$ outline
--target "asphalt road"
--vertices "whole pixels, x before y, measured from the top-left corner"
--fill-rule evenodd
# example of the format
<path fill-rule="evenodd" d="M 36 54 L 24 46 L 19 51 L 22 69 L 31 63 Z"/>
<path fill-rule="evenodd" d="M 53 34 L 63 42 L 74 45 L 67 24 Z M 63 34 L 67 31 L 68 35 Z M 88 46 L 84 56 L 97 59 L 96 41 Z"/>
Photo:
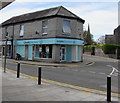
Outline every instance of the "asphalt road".
<path fill-rule="evenodd" d="M 112 68 L 107 66 L 108 65 L 110 65 L 118 69 L 118 61 L 112 59 L 108 59 L 99 57 L 88 56 L 84 56 L 84 60 L 88 59 L 88 60 L 93 62 L 93 64 L 91 65 L 86 65 L 88 66 L 70 68 L 66 67 L 55 67 L 57 68 L 49 67 L 42 67 L 42 78 L 50 80 L 57 81 L 63 83 L 71 84 L 77 86 L 93 89 L 99 90 L 106 91 L 107 79 L 107 75 L 109 75 L 112 71 L 113 70 Z M 37 77 L 37 68 L 39 68 L 35 65 L 30 65 L 22 64 L 21 67 L 21 73 L 23 73 L 32 76 Z M 113 73 L 112 80 L 112 92 L 118 92 L 118 75 L 117 73 Z M 7 62 L 7 68 L 9 69 L 16 70 L 16 68 L 17 64 Z"/>

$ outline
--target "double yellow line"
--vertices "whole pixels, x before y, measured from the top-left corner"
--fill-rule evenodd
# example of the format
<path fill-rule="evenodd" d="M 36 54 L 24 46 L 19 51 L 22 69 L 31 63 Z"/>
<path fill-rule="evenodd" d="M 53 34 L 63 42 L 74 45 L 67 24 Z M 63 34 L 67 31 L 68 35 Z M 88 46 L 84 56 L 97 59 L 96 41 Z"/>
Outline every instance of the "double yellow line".
<path fill-rule="evenodd" d="M 103 91 L 92 89 L 81 87 L 68 84 L 64 83 L 56 82 L 57 81 L 47 80 L 42 78 L 42 81 L 45 82 L 52 84 L 58 85 L 59 86 L 68 87 L 74 89 L 79 90 L 86 94 L 87 94 L 93 93 L 102 95 L 106 95 L 108 94 L 104 91 Z M 35 77 L 21 73 L 19 74 L 22 76 L 23 76 L 27 77 L 32 80 L 37 80 L 37 77 Z M 120 98 L 120 94 L 114 93 L 112 93 L 113 98 L 114 97 L 116 97 Z M 17 73 L 16 71 L 9 69 L 5 69 L 8 71 L 12 72 Z M 1 66 L 0 68 L 2 69 Z"/>

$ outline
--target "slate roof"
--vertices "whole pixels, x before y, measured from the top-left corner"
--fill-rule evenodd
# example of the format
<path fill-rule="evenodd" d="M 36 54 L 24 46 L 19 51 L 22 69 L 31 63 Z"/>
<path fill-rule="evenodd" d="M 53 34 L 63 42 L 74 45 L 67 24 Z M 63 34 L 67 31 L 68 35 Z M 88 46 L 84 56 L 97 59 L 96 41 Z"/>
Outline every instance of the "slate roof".
<path fill-rule="evenodd" d="M 4 8 L 8 5 L 12 3 L 14 1 L 16 0 L 9 0 L 11 1 L 7 0 L 9 1 L 1 0 L 0 1 L 0 10 Z"/>
<path fill-rule="evenodd" d="M 114 30 L 116 30 L 120 31 L 120 25 Z"/>
<path fill-rule="evenodd" d="M 10 19 L 9 19 L 1 24 L 4 25 L 2 26 L 6 25 L 18 23 L 23 22 L 34 20 L 46 18 L 55 16 L 56 17 L 65 17 L 77 19 L 84 23 L 85 21 L 76 15 L 69 11 L 65 8 L 62 6 L 58 6 L 60 7 L 49 8 L 51 9 L 46 9 L 44 10 L 31 13 L 24 14 L 19 16 L 13 17 Z M 62 14 L 59 13 L 59 12 L 61 8 L 66 10 L 72 14 L 72 16 L 66 16 Z"/>

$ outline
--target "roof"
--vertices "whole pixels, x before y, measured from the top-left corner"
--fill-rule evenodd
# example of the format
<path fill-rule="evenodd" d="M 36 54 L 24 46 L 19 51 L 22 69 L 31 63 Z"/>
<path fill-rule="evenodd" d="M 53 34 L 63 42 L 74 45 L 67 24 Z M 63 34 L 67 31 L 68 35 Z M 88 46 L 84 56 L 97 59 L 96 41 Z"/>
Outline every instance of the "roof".
<path fill-rule="evenodd" d="M 120 31 L 120 25 L 118 25 L 118 27 L 114 30 L 116 30 Z"/>
<path fill-rule="evenodd" d="M 112 38 L 115 36 L 112 34 L 107 34 L 109 35 L 105 35 L 106 40 L 107 39 Z"/>
<path fill-rule="evenodd" d="M 60 7 L 49 8 L 51 9 L 46 9 L 44 10 L 31 13 L 24 14 L 19 16 L 13 17 L 10 19 L 9 19 L 1 24 L 4 25 L 2 26 L 6 25 L 18 23 L 23 22 L 34 20 L 46 18 L 55 16 L 56 17 L 65 17 L 70 18 L 77 19 L 81 21 L 83 23 L 86 21 L 82 19 L 68 10 L 62 6 L 58 6 Z M 63 12 L 64 10 L 64 14 Z"/>
<path fill-rule="evenodd" d="M 12 2 L 16 0 L 11 0 L 6 2 L 5 0 L 1 0 L 0 3 L 0 10 L 4 8 L 8 5 L 12 3 Z"/>

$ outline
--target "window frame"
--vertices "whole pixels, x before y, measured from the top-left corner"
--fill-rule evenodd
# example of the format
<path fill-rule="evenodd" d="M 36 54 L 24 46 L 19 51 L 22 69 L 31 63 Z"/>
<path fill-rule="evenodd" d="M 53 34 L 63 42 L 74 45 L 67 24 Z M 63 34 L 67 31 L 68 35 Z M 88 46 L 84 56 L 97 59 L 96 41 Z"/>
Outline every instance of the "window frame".
<path fill-rule="evenodd" d="M 22 37 L 24 36 L 24 24 L 20 24 L 19 32 L 19 36 Z"/>
<path fill-rule="evenodd" d="M 42 35 L 45 35 L 48 34 L 48 20 L 44 20 L 42 21 Z M 44 25 L 46 21 L 46 25 Z M 44 32 L 44 30 L 47 32 Z M 45 30 L 46 29 L 46 30 Z"/>
<path fill-rule="evenodd" d="M 62 33 L 65 34 L 70 34 L 71 32 L 71 21 L 69 20 L 63 20 L 62 29 Z M 67 29 L 66 31 L 66 24 L 65 23 L 66 21 L 69 22 L 69 27 L 68 27 L 69 31 Z M 68 23 L 67 25 L 68 26 Z"/>

